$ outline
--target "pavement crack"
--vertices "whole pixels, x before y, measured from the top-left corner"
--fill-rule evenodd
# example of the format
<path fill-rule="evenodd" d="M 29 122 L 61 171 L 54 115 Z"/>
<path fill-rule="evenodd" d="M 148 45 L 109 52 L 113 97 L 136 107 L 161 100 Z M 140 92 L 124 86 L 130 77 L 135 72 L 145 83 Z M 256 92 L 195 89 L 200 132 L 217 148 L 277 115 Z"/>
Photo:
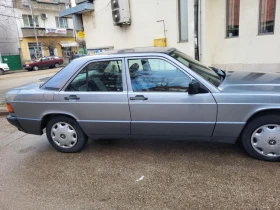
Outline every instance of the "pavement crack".
<path fill-rule="evenodd" d="M 27 135 L 29 134 L 24 134 L 23 136 L 19 137 L 16 139 L 8 143 L 1 147 L 0 148 L 1 149 L 7 146 L 8 146 L 18 140 L 26 136 Z"/>

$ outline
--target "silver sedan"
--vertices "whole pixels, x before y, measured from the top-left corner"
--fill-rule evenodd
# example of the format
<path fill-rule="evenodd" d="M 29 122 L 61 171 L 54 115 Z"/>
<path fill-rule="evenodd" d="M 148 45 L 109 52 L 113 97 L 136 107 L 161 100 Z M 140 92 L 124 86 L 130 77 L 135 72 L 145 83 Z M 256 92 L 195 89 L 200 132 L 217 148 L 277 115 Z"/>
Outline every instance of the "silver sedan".
<path fill-rule="evenodd" d="M 192 58 L 173 48 L 140 48 L 108 52 L 94 56 L 88 56 L 76 59 L 43 84 L 37 83 L 24 86 L 10 90 L 6 97 L 9 112 L 8 121 L 22 131 L 31 134 L 42 135 L 45 128 L 47 137 L 52 146 L 60 152 L 79 152 L 86 143 L 88 138 L 95 139 L 104 139 L 113 138 L 195 140 L 230 143 L 240 142 L 248 153 L 254 158 L 271 161 L 280 161 L 280 75 L 276 74 L 232 71 L 226 72 L 218 69 L 206 67 Z"/>

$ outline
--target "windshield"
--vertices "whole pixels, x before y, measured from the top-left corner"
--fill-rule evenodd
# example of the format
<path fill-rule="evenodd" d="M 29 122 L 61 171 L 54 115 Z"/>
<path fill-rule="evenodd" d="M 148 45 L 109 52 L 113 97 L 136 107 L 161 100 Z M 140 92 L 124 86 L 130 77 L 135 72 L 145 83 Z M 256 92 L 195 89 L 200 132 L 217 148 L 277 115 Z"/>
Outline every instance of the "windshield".
<path fill-rule="evenodd" d="M 201 64 L 201 63 L 187 55 L 181 52 L 177 51 L 174 51 L 170 53 L 170 56 L 189 68 L 199 75 L 212 84 L 217 87 L 222 83 L 222 79 L 216 72 L 211 69 Z"/>

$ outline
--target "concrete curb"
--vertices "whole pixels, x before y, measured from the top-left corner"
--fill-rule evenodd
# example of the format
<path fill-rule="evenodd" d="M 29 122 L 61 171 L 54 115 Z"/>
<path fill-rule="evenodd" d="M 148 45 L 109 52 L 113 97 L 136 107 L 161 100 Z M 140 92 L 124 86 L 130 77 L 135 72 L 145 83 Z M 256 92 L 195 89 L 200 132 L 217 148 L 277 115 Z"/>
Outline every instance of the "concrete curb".
<path fill-rule="evenodd" d="M 7 116 L 9 114 L 6 108 L 7 107 L 0 107 L 0 116 Z"/>

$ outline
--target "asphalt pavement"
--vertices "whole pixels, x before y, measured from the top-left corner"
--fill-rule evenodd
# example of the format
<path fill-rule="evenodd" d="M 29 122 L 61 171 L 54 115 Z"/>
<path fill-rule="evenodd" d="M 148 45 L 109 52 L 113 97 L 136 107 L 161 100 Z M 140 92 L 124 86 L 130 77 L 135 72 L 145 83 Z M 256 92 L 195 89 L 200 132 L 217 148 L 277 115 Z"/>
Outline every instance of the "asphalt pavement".
<path fill-rule="evenodd" d="M 248 209 L 257 210 L 280 209 L 280 187 L 279 178 L 280 170 L 279 163 L 264 162 L 253 159 L 235 145 L 175 141 L 121 140 L 95 141 L 90 140 L 82 152 L 75 154 L 67 154 L 59 153 L 50 146 L 45 135 L 41 136 L 28 135 L 18 131 L 6 121 L 5 117 L 1 116 L 0 122 L 0 210 L 61 209 L 74 210 L 81 209 L 85 210 L 106 209 L 213 209 Z"/>

